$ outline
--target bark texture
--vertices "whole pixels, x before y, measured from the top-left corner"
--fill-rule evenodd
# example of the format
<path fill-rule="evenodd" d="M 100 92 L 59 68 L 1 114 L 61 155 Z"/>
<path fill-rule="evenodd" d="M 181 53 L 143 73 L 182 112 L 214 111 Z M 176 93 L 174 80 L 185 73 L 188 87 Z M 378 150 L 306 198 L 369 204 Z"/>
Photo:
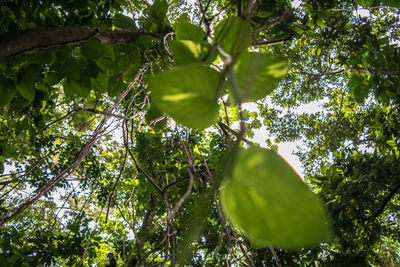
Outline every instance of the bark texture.
<path fill-rule="evenodd" d="M 0 61 L 14 57 L 24 53 L 33 52 L 37 50 L 66 45 L 78 44 L 92 39 L 96 39 L 103 43 L 109 44 L 126 43 L 130 43 L 136 41 L 141 35 L 151 35 L 151 34 L 139 31 L 120 30 L 110 31 L 105 31 L 83 27 L 45 27 L 12 32 L 0 35 Z"/>

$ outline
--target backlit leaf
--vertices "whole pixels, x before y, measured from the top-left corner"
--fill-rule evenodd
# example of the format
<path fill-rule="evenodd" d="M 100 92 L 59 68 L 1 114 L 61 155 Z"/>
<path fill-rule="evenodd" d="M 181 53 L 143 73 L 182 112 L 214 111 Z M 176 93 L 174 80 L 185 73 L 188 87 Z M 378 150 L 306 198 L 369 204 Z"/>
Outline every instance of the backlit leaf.
<path fill-rule="evenodd" d="M 182 21 L 180 21 L 174 25 L 175 33 L 177 40 L 190 40 L 196 42 L 201 42 L 204 38 L 205 34 L 202 28 L 196 25 L 189 23 L 191 22 L 180 20 Z"/>
<path fill-rule="evenodd" d="M 276 88 L 283 77 L 287 74 L 288 68 L 287 60 L 279 56 L 256 53 L 245 52 L 239 56 L 235 65 L 234 70 L 239 84 L 240 94 L 242 101 L 255 101 L 263 98 L 270 93 Z"/>
<path fill-rule="evenodd" d="M 203 43 L 199 43 L 188 40 L 183 40 L 179 41 L 171 40 L 169 43 L 176 65 L 183 65 L 192 63 L 197 62 L 201 62 L 205 59 L 204 64 L 210 63 L 216 59 L 216 53 L 208 54 L 210 49 L 211 49 L 210 45 Z"/>
<path fill-rule="evenodd" d="M 294 170 L 274 151 L 253 147 L 248 149 L 239 149 L 238 153 L 233 161 L 233 169 L 221 190 L 221 195 L 223 208 L 228 217 L 247 234 L 250 238 L 258 243 L 266 243 L 280 247 L 293 248 L 307 247 L 328 241 L 330 237 L 330 228 L 326 221 L 324 210 L 318 198 L 312 193 Z"/>
<path fill-rule="evenodd" d="M 149 79 L 149 88 L 153 101 L 159 109 L 167 114 L 179 123 L 187 127 L 199 129 L 203 129 L 213 124 L 217 120 L 218 112 L 218 105 L 216 99 L 216 95 L 220 78 L 220 74 L 215 69 L 200 65 L 192 65 L 192 66 L 180 68 L 170 71 L 160 73 L 155 75 Z"/>
<path fill-rule="evenodd" d="M 238 17 L 233 17 L 226 19 L 218 24 L 215 31 L 216 32 L 215 36 L 216 36 L 215 40 L 222 48 L 226 52 L 231 54 L 236 55 L 240 53 L 246 49 L 250 44 L 252 39 L 251 32 L 252 28 L 249 22 Z"/>

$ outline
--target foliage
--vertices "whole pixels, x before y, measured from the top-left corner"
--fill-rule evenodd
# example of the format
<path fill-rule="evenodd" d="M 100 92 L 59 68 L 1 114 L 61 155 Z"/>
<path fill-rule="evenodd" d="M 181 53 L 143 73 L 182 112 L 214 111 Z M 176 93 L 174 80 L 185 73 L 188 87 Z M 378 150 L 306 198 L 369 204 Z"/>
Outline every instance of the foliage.
<path fill-rule="evenodd" d="M 398 227 L 399 153 L 399 46 L 399 7 L 396 1 L 304 1 L 295 9 L 289 0 L 251 1 L 150 1 L 124 0 L 24 1 L 3 0 L 0 9 L 0 184 L 1 262 L 11 266 L 60 265 L 106 265 L 111 252 L 120 264 L 129 266 L 236 265 L 264 266 L 309 265 L 347 266 L 362 265 L 398 265 L 400 260 Z M 305 168 L 306 183 L 275 151 L 279 141 L 300 141 L 303 147 L 297 152 Z M 268 131 L 267 149 L 250 141 L 259 127 Z M 301 114 L 295 108 L 314 102 L 323 103 L 322 111 Z M 248 110 L 246 103 L 258 104 L 258 110 Z"/>

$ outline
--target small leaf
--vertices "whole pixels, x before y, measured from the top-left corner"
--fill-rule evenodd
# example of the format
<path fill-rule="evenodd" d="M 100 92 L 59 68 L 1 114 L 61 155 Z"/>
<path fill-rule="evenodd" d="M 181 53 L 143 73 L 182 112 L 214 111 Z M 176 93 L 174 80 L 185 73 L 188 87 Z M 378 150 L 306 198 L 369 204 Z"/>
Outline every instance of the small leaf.
<path fill-rule="evenodd" d="M 287 74 L 288 68 L 287 60 L 279 56 L 255 53 L 244 52 L 239 56 L 235 65 L 234 69 L 239 85 L 241 100 L 244 101 L 255 101 L 263 98 L 270 93 L 276 88 L 283 77 Z"/>
<path fill-rule="evenodd" d="M 202 28 L 187 21 L 180 21 L 174 25 L 175 34 L 177 40 L 190 40 L 196 42 L 201 42 L 204 38 L 205 34 Z"/>
<path fill-rule="evenodd" d="M 155 75 L 149 79 L 149 90 L 151 90 L 151 95 L 154 102 L 159 109 L 169 115 L 177 122 L 187 127 L 198 129 L 203 129 L 213 124 L 217 120 L 219 107 L 216 100 L 216 95 L 220 78 L 220 73 L 213 69 L 208 67 L 196 64 L 188 67 L 184 67 L 161 73 Z"/>
<path fill-rule="evenodd" d="M 81 50 L 84 57 L 90 60 L 96 60 L 103 55 L 104 49 L 103 45 L 97 40 L 93 39 L 83 44 Z"/>
<path fill-rule="evenodd" d="M 122 29 L 133 30 L 137 28 L 133 19 L 127 16 L 120 14 L 116 14 L 112 19 L 114 25 L 119 28 Z"/>
<path fill-rule="evenodd" d="M 204 64 L 210 63 L 216 59 L 216 53 L 212 53 L 211 55 L 208 55 L 210 49 L 211 49 L 210 45 L 206 44 L 199 43 L 188 40 L 183 40 L 179 41 L 171 40 L 169 43 L 176 65 L 183 65 L 192 63 L 197 62 L 201 62 L 205 60 Z"/>
<path fill-rule="evenodd" d="M 219 43 L 224 51 L 233 55 L 237 55 L 246 49 L 251 43 L 252 37 L 251 32 L 252 28 L 249 22 L 238 17 L 231 17 L 220 22 L 217 26 L 215 31 L 216 35 L 215 42 Z"/>
<path fill-rule="evenodd" d="M 266 243 L 280 247 L 291 248 L 307 247 L 328 241 L 330 237 L 330 229 L 325 216 L 323 207 L 318 198 L 314 195 L 291 167 L 275 152 L 256 147 L 246 149 L 240 148 L 233 162 L 233 167 L 229 179 L 225 181 L 221 190 L 221 197 L 223 209 L 232 222 L 238 226 L 253 240 L 258 244 Z"/>
<path fill-rule="evenodd" d="M 393 140 L 387 140 L 386 142 L 389 146 L 394 147 L 398 146 L 397 145 L 397 143 Z"/>

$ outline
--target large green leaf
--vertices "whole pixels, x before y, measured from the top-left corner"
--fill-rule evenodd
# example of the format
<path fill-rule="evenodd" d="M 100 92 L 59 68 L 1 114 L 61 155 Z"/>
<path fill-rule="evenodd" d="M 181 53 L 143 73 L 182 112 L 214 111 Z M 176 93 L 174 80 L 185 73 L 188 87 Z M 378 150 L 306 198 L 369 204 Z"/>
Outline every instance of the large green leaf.
<path fill-rule="evenodd" d="M 202 28 L 196 25 L 189 23 L 191 22 L 181 20 L 177 23 L 174 26 L 175 33 L 177 40 L 190 40 L 196 42 L 201 42 L 204 38 L 205 34 Z"/>
<path fill-rule="evenodd" d="M 107 75 L 103 73 L 99 72 L 96 78 L 97 79 L 91 79 L 91 86 L 93 90 L 100 93 L 104 93 L 107 92 L 109 83 L 109 79 Z"/>
<path fill-rule="evenodd" d="M 238 58 L 234 67 L 234 71 L 238 81 L 241 99 L 243 101 L 255 101 L 263 98 L 270 93 L 276 88 L 283 77 L 287 74 L 288 68 L 287 60 L 279 56 L 257 53 L 243 52 Z"/>
<path fill-rule="evenodd" d="M 155 21 L 161 23 L 163 22 L 166 16 L 166 14 L 168 10 L 168 4 L 166 0 L 154 0 L 153 4 L 150 8 L 150 15 L 153 19 Z"/>
<path fill-rule="evenodd" d="M 14 81 L 8 78 L 0 78 L 0 107 L 2 107 L 10 103 L 10 102 L 12 98 L 15 94 L 15 86 Z"/>
<path fill-rule="evenodd" d="M 217 120 L 219 107 L 216 99 L 216 95 L 220 78 L 220 73 L 209 67 L 195 64 L 191 66 L 179 68 L 174 70 L 160 73 L 155 75 L 149 79 L 149 90 L 151 90 L 151 95 L 154 102 L 159 109 L 169 115 L 177 122 L 187 127 L 199 129 L 203 129 L 213 124 Z"/>
<path fill-rule="evenodd" d="M 92 60 L 96 60 L 103 55 L 104 49 L 105 49 L 103 45 L 97 40 L 92 39 L 92 40 L 89 41 L 83 44 L 81 49 L 82 51 L 82 55 L 86 57 L 87 59 Z"/>
<path fill-rule="evenodd" d="M 136 26 L 133 19 L 127 16 L 120 14 L 116 14 L 112 19 L 114 25 L 119 28 L 123 29 L 132 30 L 136 29 Z"/>
<path fill-rule="evenodd" d="M 70 87 L 78 96 L 82 97 L 86 97 L 89 95 L 91 87 L 91 82 L 89 77 L 83 77 L 80 80 L 68 79 L 68 83 Z"/>
<path fill-rule="evenodd" d="M 274 151 L 253 147 L 248 149 L 239 149 L 235 159 L 233 159 L 233 169 L 221 190 L 222 205 L 225 212 L 232 222 L 238 226 L 253 240 L 258 243 L 266 243 L 280 247 L 293 248 L 312 246 L 330 240 L 330 228 L 324 213 L 324 209 L 319 200 L 307 187 L 294 170 Z"/>
<path fill-rule="evenodd" d="M 194 42 L 189 40 L 182 40 L 178 41 L 172 40 L 169 43 L 176 65 L 183 65 L 192 63 L 197 62 L 202 62 L 204 59 L 204 63 L 206 64 L 210 63 L 216 59 L 216 53 L 209 54 L 209 50 L 211 49 L 210 45 L 203 43 Z"/>
<path fill-rule="evenodd" d="M 17 76 L 17 81 L 16 86 L 19 93 L 25 98 L 31 101 L 35 98 L 36 90 L 35 84 L 38 77 L 40 73 L 40 66 L 36 65 L 30 65 L 30 66 L 23 68 L 20 69 Z"/>
<path fill-rule="evenodd" d="M 250 45 L 252 38 L 251 32 L 252 30 L 251 26 L 249 22 L 238 17 L 232 17 L 227 19 L 226 19 L 219 23 L 216 28 L 215 41 L 221 46 L 224 51 L 233 55 L 237 55 L 246 49 Z"/>
<path fill-rule="evenodd" d="M 74 57 L 69 57 L 63 64 L 63 71 L 66 77 L 71 79 L 78 80 L 81 78 L 81 71 L 80 69 L 81 65 L 78 59 Z"/>

